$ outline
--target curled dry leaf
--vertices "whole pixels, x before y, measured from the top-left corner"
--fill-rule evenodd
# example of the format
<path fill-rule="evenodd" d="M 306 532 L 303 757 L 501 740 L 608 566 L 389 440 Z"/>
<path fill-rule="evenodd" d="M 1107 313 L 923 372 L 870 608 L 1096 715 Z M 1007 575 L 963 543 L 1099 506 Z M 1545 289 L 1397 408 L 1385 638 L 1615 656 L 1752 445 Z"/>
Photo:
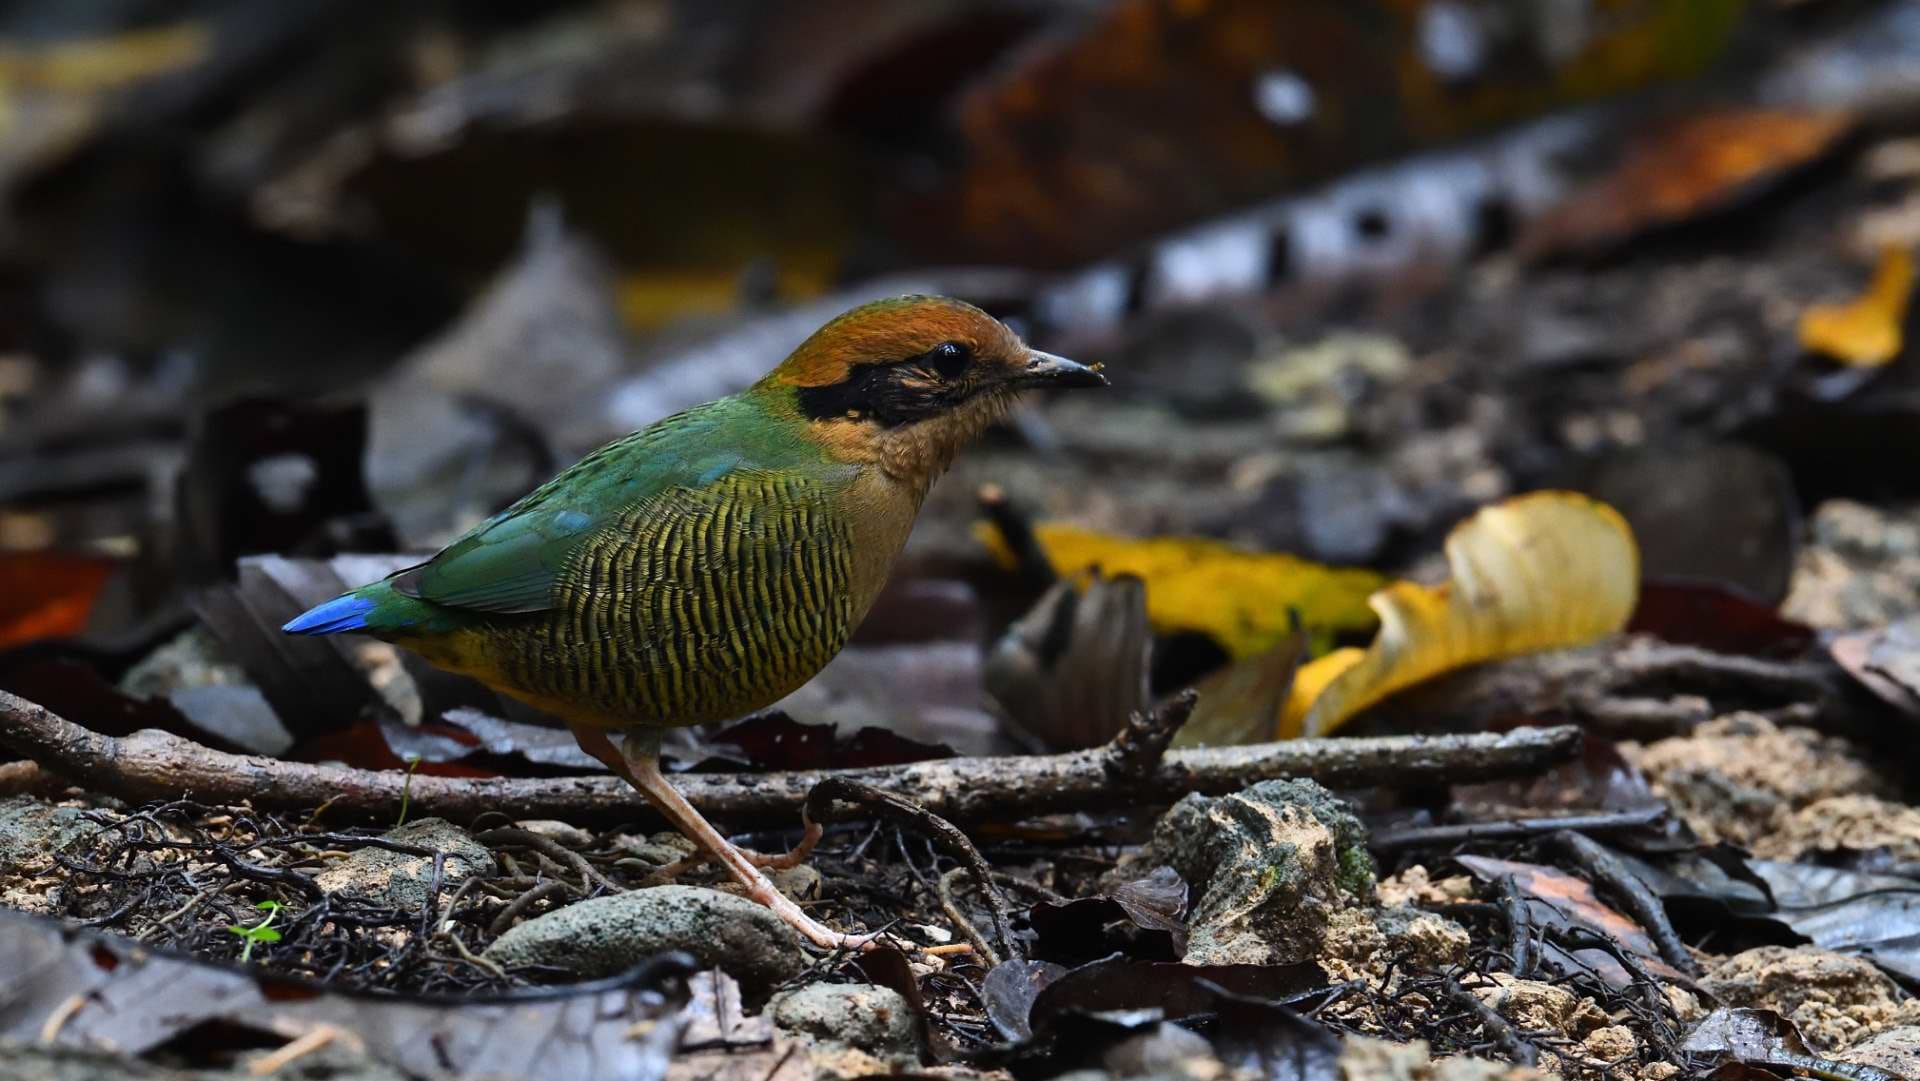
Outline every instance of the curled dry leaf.
<path fill-rule="evenodd" d="M 1107 578 L 1095 572 L 1080 592 L 1067 582 L 1055 583 L 1025 616 L 1013 623 L 991 651 L 985 666 L 985 685 L 1012 725 L 1025 736 L 1055 750 L 1094 747 L 1112 738 L 1132 713 L 1149 709 L 1149 663 L 1152 644 L 1141 581 L 1131 577 Z"/>
<path fill-rule="evenodd" d="M 1816 304 L 1807 308 L 1800 319 L 1798 334 L 1802 348 L 1845 365 L 1870 369 L 1888 364 L 1900 354 L 1903 344 L 1903 327 L 1912 297 L 1915 280 L 1914 254 L 1903 248 L 1889 248 L 1882 253 L 1868 288 L 1855 299 L 1842 303 Z"/>
<path fill-rule="evenodd" d="M 1410 685 L 1463 666 L 1511 656 L 1589 643 L 1624 628 L 1633 610 L 1639 585 L 1639 558 L 1632 532 L 1622 517 L 1605 504 L 1572 492 L 1546 491 L 1519 496 L 1481 510 L 1452 531 L 1445 545 L 1452 581 L 1435 586 L 1402 581 L 1374 594 L 1369 602 L 1381 619 L 1381 631 L 1368 649 L 1340 649 L 1299 670 L 1276 736 L 1327 735 L 1365 708 Z"/>
<path fill-rule="evenodd" d="M 1044 523 L 1034 526 L 1035 537 L 1057 575 L 1082 582 L 1095 570 L 1110 576 L 1131 575 L 1145 582 L 1147 613 L 1154 629 L 1159 633 L 1200 632 L 1211 636 L 1235 659 L 1258 655 L 1285 641 L 1293 629 L 1293 611 L 1309 631 L 1328 634 L 1365 632 L 1376 624 L 1367 599 L 1386 579 L 1372 570 L 1331 567 L 1279 553 L 1256 552 L 1207 538 L 1176 536 L 1130 539 L 1059 523 Z M 1014 568 L 1017 560 L 998 527 L 982 522 L 975 532 L 1005 567 Z"/>
<path fill-rule="evenodd" d="M 1036 933 L 1035 953 L 1049 959 L 1091 958 L 1121 952 L 1136 959 L 1176 961 L 1185 951 L 1189 887 L 1172 868 L 1156 867 L 1145 877 L 1123 883 L 1107 893 L 1059 902 L 1043 901 L 1030 908 L 1025 919 Z"/>
<path fill-rule="evenodd" d="M 1826 155 L 1852 126 L 1852 117 L 1841 111 L 1762 108 L 1715 109 L 1677 118 L 1634 134 L 1622 145 L 1618 162 L 1539 220 L 1521 240 L 1521 249 L 1534 254 L 1605 247 L 1643 232 L 1723 210 Z"/>
<path fill-rule="evenodd" d="M 1895 1075 L 1874 1066 L 1823 1059 L 1811 1054 L 1804 1038 L 1793 1021 L 1772 1010 L 1721 1007 L 1713 1011 L 1690 1031 L 1680 1049 L 1697 1055 L 1720 1056 L 1731 1066 L 1789 1070 L 1794 1074 L 1850 1081 L 1895 1081 Z M 1723 1075 L 1724 1066 L 1713 1074 L 1713 1078 L 1744 1076 L 1738 1073 Z"/>
<path fill-rule="evenodd" d="M 1483 881 L 1494 885 L 1510 879 L 1533 910 L 1536 922 L 1584 928 L 1611 940 L 1625 950 L 1651 962 L 1659 958 L 1657 947 L 1640 925 L 1598 899 L 1591 885 L 1583 879 L 1549 866 L 1470 855 L 1457 857 L 1461 864 Z"/>
<path fill-rule="evenodd" d="M 1871 874 L 1839 868 L 1768 860 L 1750 860 L 1749 866 L 1766 884 L 1776 903 L 1772 917 L 1825 950 L 1862 956 L 1903 981 L 1920 981 L 1920 883 L 1902 876 Z"/>

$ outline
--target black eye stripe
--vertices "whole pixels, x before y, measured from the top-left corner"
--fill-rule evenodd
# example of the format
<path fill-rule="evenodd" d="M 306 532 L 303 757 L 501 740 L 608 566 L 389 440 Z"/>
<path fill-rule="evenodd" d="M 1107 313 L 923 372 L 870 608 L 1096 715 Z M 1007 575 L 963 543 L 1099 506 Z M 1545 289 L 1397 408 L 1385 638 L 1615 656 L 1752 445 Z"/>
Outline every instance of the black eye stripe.
<path fill-rule="evenodd" d="M 858 416 L 890 427 L 935 415 L 974 395 L 981 387 L 961 380 L 973 363 L 973 353 L 964 343 L 945 342 L 924 353 L 894 361 L 855 365 L 845 380 L 829 386 L 796 388 L 797 401 L 804 415 L 817 420 Z"/>

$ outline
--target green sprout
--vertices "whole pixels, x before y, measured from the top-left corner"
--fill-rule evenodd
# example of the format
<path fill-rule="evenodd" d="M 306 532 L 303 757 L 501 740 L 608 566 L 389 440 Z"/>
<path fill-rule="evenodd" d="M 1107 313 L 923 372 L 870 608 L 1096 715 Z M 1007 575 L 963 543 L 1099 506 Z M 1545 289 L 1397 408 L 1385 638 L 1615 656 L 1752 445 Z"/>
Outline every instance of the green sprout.
<path fill-rule="evenodd" d="M 402 798 L 397 821 L 395 823 L 395 828 L 405 824 L 409 811 L 411 782 L 422 759 L 419 755 L 412 755 L 407 758 L 407 770 L 403 785 Z"/>
<path fill-rule="evenodd" d="M 267 913 L 265 918 L 259 923 L 251 927 L 230 924 L 226 930 L 241 937 L 245 942 L 240 960 L 244 964 L 250 961 L 251 954 L 256 944 L 278 942 L 282 937 L 281 933 L 270 926 L 283 906 L 278 902 L 269 900 L 258 903 L 255 907 Z"/>

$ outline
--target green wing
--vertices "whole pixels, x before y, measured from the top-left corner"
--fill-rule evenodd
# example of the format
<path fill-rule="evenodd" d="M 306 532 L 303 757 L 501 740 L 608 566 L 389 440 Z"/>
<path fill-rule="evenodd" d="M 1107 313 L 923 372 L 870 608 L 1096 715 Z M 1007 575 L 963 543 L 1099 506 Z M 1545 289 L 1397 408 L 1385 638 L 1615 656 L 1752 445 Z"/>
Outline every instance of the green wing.
<path fill-rule="evenodd" d="M 699 488 L 711 485 L 745 463 L 738 437 L 727 438 L 743 424 L 765 423 L 765 418 L 739 414 L 745 405 L 734 399 L 724 399 L 666 419 L 593 452 L 511 506 L 471 530 L 424 563 L 397 573 L 391 580 L 396 592 L 437 604 L 479 612 L 507 614 L 547 610 L 555 605 L 554 584 L 578 548 L 599 530 L 613 524 L 631 507 L 675 488 Z"/>

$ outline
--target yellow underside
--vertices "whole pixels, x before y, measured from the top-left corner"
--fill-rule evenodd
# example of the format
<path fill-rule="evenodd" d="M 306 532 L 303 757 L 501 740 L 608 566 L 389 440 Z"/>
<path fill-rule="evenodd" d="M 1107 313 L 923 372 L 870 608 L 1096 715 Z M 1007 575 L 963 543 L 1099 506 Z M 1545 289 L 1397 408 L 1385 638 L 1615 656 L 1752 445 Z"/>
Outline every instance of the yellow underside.
<path fill-rule="evenodd" d="M 395 635 L 388 639 L 394 644 L 412 650 L 437 668 L 476 679 L 495 691 L 555 716 L 573 726 L 605 730 L 622 730 L 641 726 L 627 718 L 614 718 L 586 709 L 577 701 L 530 692 L 509 682 L 493 655 L 493 638 L 478 630 L 461 630 L 450 633 L 430 636 Z M 647 727 L 675 727 L 668 724 Z"/>

